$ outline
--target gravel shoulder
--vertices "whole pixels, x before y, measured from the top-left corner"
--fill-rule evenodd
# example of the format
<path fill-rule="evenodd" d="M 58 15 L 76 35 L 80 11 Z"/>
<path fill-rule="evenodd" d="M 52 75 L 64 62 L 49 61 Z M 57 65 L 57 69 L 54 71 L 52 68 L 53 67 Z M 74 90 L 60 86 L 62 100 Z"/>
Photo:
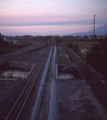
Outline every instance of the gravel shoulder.
<path fill-rule="evenodd" d="M 58 80 L 56 81 L 57 89 L 56 96 L 58 108 L 59 114 L 58 119 L 65 120 L 107 120 L 107 113 L 103 107 L 97 99 L 90 86 L 86 83 L 84 83 L 83 79 L 76 79 L 74 80 Z"/>
<path fill-rule="evenodd" d="M 20 93 L 27 81 L 28 80 L 14 80 L 16 81 L 12 80 L 0 80 L 0 120 L 4 120 L 7 114 L 11 108 L 15 101 L 15 100 Z M 21 61 L 25 62 L 29 62 L 37 64 L 44 52 L 46 48 L 43 48 L 39 50 L 34 50 L 35 49 L 38 47 L 36 46 L 35 48 L 29 49 L 31 50 L 33 49 L 33 51 L 28 52 L 24 53 L 23 52 L 21 53 L 16 54 L 11 56 L 10 54 L 8 57 L 5 57 L 6 60 Z M 40 44 L 40 47 L 44 45 L 43 43 L 41 46 Z M 27 47 L 26 50 L 28 50 Z"/>
<path fill-rule="evenodd" d="M 12 105 L 14 104 L 15 100 L 20 93 L 20 92 L 25 84 L 27 82 L 25 80 L 21 81 L 13 81 L 9 80 L 11 81 L 0 81 L 0 120 L 4 120 L 7 114 L 11 108 Z"/>
<path fill-rule="evenodd" d="M 57 120 L 107 120 L 107 112 L 100 103 L 96 96 L 93 92 L 91 88 L 88 84 L 87 80 L 81 79 L 77 78 L 79 79 L 73 78 L 75 79 L 63 80 L 55 80 L 55 97 L 53 100 L 53 102 L 55 98 L 56 108 L 55 110 L 59 113 L 53 115 L 56 115 Z M 15 101 L 16 98 L 19 94 L 26 82 L 26 80 L 9 81 L 5 81 L 1 80 L 0 83 L 0 120 L 4 120 L 8 112 Z M 38 63 L 38 62 L 42 55 L 45 49 L 45 48 L 38 51 L 33 51 L 25 54 L 21 53 L 9 58 L 10 59 L 16 61 L 24 61 Z M 71 64 L 70 60 L 67 59 L 67 56 L 64 51 L 60 48 L 56 51 L 60 51 L 59 52 L 57 56 L 57 63 L 66 64 L 68 63 Z M 53 112 L 57 113 L 54 111 L 53 111 Z"/>
<path fill-rule="evenodd" d="M 103 107 L 92 90 L 87 80 L 79 78 L 73 78 L 75 79 L 70 80 L 72 79 L 66 80 L 62 79 L 58 80 L 55 80 L 56 84 L 56 103 L 58 111 L 57 117 L 55 117 L 59 119 L 57 120 L 107 120 L 107 112 Z M 71 64 L 68 59 L 66 54 L 61 47 L 58 47 L 57 52 L 57 64 Z M 71 74 L 73 74 L 72 71 Z"/>

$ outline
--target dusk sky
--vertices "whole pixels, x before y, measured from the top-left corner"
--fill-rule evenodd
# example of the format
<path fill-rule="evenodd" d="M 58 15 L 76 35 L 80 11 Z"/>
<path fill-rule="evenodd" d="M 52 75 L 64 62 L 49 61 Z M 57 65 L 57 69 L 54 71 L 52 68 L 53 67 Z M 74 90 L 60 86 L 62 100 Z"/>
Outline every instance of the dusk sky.
<path fill-rule="evenodd" d="M 6 35 L 21 35 L 25 34 L 34 35 L 54 35 L 52 34 L 58 35 L 62 35 L 71 34 L 77 32 L 85 32 L 91 30 L 92 24 L 90 24 L 94 21 L 90 21 L 94 18 L 94 13 L 96 16 L 96 27 L 107 23 L 107 0 L 0 0 L 0 33 Z"/>

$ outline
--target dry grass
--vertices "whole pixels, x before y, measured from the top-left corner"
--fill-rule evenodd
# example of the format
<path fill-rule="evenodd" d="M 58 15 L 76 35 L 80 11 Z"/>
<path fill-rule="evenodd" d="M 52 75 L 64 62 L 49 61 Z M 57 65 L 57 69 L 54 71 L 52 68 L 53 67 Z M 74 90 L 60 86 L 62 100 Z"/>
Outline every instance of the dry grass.
<path fill-rule="evenodd" d="M 59 47 L 58 46 L 57 55 L 57 63 L 60 64 L 71 64 L 71 62 L 68 58 L 67 60 L 67 55 L 63 49 Z"/>
<path fill-rule="evenodd" d="M 80 49 L 83 48 L 87 48 L 88 49 L 93 46 L 93 42 L 71 42 L 75 45 L 76 43 Z M 98 44 L 98 42 L 94 42 L 94 44 Z"/>
<path fill-rule="evenodd" d="M 73 51 L 85 62 L 86 60 L 86 55 L 80 52 Z"/>
<path fill-rule="evenodd" d="M 81 91 L 79 97 L 82 98 L 82 105 L 85 111 L 82 113 L 82 119 L 85 120 L 89 120 L 87 119 L 93 120 L 92 112 L 96 107 L 93 103 L 93 102 L 89 96 L 88 95 L 88 94 L 83 91 Z"/>
<path fill-rule="evenodd" d="M 80 96 L 80 98 L 85 96 L 85 95 L 84 91 L 81 91 L 80 94 L 79 98 Z"/>

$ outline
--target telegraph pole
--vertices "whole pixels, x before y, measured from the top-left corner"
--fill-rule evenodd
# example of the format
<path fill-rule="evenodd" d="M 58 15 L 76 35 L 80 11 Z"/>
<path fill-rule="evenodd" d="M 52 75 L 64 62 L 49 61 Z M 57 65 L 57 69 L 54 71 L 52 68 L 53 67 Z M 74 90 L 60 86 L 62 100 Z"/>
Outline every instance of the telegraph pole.
<path fill-rule="evenodd" d="M 94 17 L 94 34 L 93 34 L 95 37 L 95 14 Z"/>
<path fill-rule="evenodd" d="M 106 30 L 105 32 L 105 38 L 106 36 Z"/>
<path fill-rule="evenodd" d="M 93 32 L 93 43 L 94 45 L 95 37 L 95 13 L 94 16 L 94 21 Z"/>

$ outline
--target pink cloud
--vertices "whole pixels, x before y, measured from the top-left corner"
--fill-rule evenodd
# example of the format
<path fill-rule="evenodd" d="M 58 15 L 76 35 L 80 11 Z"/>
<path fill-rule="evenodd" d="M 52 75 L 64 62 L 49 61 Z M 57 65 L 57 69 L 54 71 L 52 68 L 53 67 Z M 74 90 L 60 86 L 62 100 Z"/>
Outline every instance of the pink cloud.
<path fill-rule="evenodd" d="M 80 32 L 81 29 L 81 33 L 82 32 L 90 30 L 90 25 L 41 25 L 39 26 L 11 26 L 5 27 L 7 26 L 0 27 L 0 30 L 2 34 L 9 35 L 22 35 L 26 34 L 35 35 L 54 35 L 52 34 L 57 35 L 62 35 L 71 34 L 76 32 Z"/>

